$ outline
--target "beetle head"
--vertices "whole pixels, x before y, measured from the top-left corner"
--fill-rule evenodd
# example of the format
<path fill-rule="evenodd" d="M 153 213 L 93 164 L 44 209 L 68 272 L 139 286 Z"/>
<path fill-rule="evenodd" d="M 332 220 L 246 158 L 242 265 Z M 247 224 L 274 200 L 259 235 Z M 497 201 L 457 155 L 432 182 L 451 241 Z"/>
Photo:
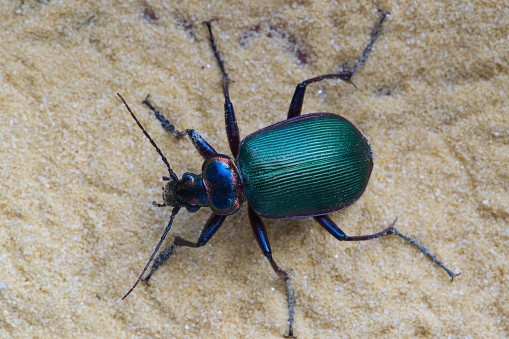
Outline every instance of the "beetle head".
<path fill-rule="evenodd" d="M 158 206 L 174 206 L 172 207 L 180 206 L 185 207 L 190 213 L 196 212 L 200 207 L 205 195 L 202 183 L 201 176 L 187 172 L 183 174 L 181 179 L 175 180 L 167 177 L 163 177 L 163 180 L 168 181 L 164 187 L 162 194 L 163 204 L 161 205 L 155 204 Z"/>

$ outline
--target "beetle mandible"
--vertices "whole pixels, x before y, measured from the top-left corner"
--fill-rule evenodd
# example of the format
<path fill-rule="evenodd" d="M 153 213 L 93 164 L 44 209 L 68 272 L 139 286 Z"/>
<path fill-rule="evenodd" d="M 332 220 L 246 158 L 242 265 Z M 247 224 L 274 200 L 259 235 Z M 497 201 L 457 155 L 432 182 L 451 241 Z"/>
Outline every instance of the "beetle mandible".
<path fill-rule="evenodd" d="M 398 235 L 416 247 L 447 272 L 452 281 L 457 275 L 443 265 L 430 251 L 415 240 L 399 232 L 394 226 L 396 219 L 387 229 L 374 234 L 358 236 L 347 236 L 327 214 L 344 209 L 358 200 L 366 188 L 373 166 L 373 152 L 367 138 L 347 119 L 331 113 L 312 113 L 300 115 L 307 85 L 327 79 L 340 79 L 353 85 L 351 79 L 367 58 L 386 18 L 390 13 L 382 12 L 381 17 L 369 42 L 353 69 L 331 74 L 327 74 L 306 80 L 297 85 L 285 120 L 252 133 L 241 141 L 232 103 L 228 92 L 230 80 L 212 34 L 211 21 L 206 22 L 211 46 L 222 74 L 222 87 L 225 100 L 224 107 L 226 132 L 233 157 L 217 153 L 194 129 L 187 129 L 180 132 L 160 113 L 154 108 L 147 98 L 143 101 L 153 112 L 164 128 L 178 140 L 187 135 L 204 160 L 201 174 L 185 173 L 179 179 L 162 152 L 136 117 L 122 97 L 118 94 L 139 127 L 159 154 L 169 171 L 169 177 L 162 177 L 168 183 L 163 187 L 162 204 L 152 203 L 157 207 L 173 206 L 170 219 L 165 231 L 138 279 L 122 299 L 127 297 L 142 279 L 147 283 L 155 271 L 173 252 L 175 246 L 200 247 L 206 245 L 228 216 L 238 211 L 243 203 L 247 201 L 249 221 L 259 246 L 274 270 L 285 282 L 289 313 L 289 328 L 287 337 L 293 337 L 294 307 L 294 297 L 289 275 L 277 265 L 273 257 L 266 230 L 261 217 L 270 218 L 312 217 L 327 231 L 340 241 L 361 241 L 377 239 L 390 235 Z M 177 236 L 171 245 L 160 253 L 147 277 L 143 277 L 166 237 L 175 217 L 183 206 L 190 212 L 196 212 L 202 207 L 208 207 L 213 211 L 195 243 Z"/>

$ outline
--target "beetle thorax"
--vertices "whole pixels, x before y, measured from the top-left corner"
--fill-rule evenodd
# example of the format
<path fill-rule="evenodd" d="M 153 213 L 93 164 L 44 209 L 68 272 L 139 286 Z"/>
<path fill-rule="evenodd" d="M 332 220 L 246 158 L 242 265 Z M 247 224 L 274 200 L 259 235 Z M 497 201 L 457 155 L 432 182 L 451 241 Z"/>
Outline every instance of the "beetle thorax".
<path fill-rule="evenodd" d="M 239 171 L 235 162 L 232 158 L 226 155 L 217 154 L 205 160 L 202 166 L 202 176 L 208 204 L 214 213 L 221 215 L 229 215 L 235 213 L 241 207 L 242 203 L 245 199 L 240 176 Z"/>

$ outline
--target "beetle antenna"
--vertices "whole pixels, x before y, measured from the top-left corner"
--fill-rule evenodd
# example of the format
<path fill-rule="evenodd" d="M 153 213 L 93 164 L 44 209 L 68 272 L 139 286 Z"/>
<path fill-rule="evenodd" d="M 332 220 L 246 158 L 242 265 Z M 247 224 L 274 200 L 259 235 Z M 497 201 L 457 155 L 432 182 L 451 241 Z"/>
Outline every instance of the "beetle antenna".
<path fill-rule="evenodd" d="M 170 176 L 173 181 L 177 181 L 179 179 L 178 178 L 174 171 L 172 170 L 170 165 L 166 158 L 163 154 L 162 152 L 155 142 L 148 133 L 143 126 L 138 120 L 122 96 L 118 93 L 117 94 L 120 98 L 137 124 L 144 134 L 149 140 L 152 145 L 156 150 L 161 157 L 163 162 L 167 166 Z"/>
<path fill-rule="evenodd" d="M 171 228 L 174 219 L 180 209 L 180 206 L 175 206 L 172 211 L 171 217 L 169 222 L 166 228 L 164 233 L 161 237 L 161 238 L 159 242 L 155 248 L 151 256 L 137 280 L 128 292 L 123 296 L 122 300 L 123 300 L 131 293 L 141 280 L 154 258 L 160 247 L 162 243 L 165 239 L 167 235 Z"/>

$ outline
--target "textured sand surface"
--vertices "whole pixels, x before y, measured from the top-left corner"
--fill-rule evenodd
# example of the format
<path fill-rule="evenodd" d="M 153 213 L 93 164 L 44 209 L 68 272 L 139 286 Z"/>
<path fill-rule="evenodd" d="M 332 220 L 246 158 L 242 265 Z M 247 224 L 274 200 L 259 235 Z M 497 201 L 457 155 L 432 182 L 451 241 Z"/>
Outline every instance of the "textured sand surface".
<path fill-rule="evenodd" d="M 142 270 L 169 219 L 170 210 L 152 207 L 152 200 L 160 201 L 161 177 L 168 172 L 115 94 L 121 92 L 178 172 L 200 172 L 201 160 L 189 141 L 175 142 L 140 102 L 150 93 L 154 104 L 180 128 L 195 128 L 219 152 L 229 154 L 224 128 L 220 74 L 201 21 L 213 18 L 217 42 L 233 81 L 230 92 L 242 136 L 284 119 L 296 84 L 305 79 L 338 70 L 343 64 L 354 65 L 379 18 L 377 7 L 392 12 L 367 62 L 354 78 L 357 88 L 332 80 L 309 86 L 304 112 L 328 111 L 345 116 L 369 137 L 377 156 L 370 184 L 358 203 L 332 217 L 348 235 L 379 232 L 398 216 L 398 228 L 426 245 L 455 272 L 463 272 L 452 284 L 448 276 L 410 245 L 395 237 L 364 243 L 339 243 L 310 219 L 265 221 L 276 261 L 292 274 L 296 300 L 295 334 L 300 338 L 379 337 L 385 338 L 470 337 L 498 338 L 509 336 L 508 250 L 509 240 L 509 102 L 507 94 L 509 51 L 509 4 L 500 1 L 486 2 L 346 2 L 276 1 L 256 2 L 146 1 L 63 2 L 59 1 L 2 1 L 0 8 L 0 162 L 0 337 L 5 338 L 280 338 L 287 331 L 284 287 L 260 251 L 251 232 L 245 208 L 229 218 L 208 245 L 199 249 L 178 249 L 176 255 L 153 277 L 150 288 L 142 284 L 124 301 L 120 300 Z M 210 212 L 203 209 L 197 213 L 179 213 L 170 234 L 196 240 Z"/>

